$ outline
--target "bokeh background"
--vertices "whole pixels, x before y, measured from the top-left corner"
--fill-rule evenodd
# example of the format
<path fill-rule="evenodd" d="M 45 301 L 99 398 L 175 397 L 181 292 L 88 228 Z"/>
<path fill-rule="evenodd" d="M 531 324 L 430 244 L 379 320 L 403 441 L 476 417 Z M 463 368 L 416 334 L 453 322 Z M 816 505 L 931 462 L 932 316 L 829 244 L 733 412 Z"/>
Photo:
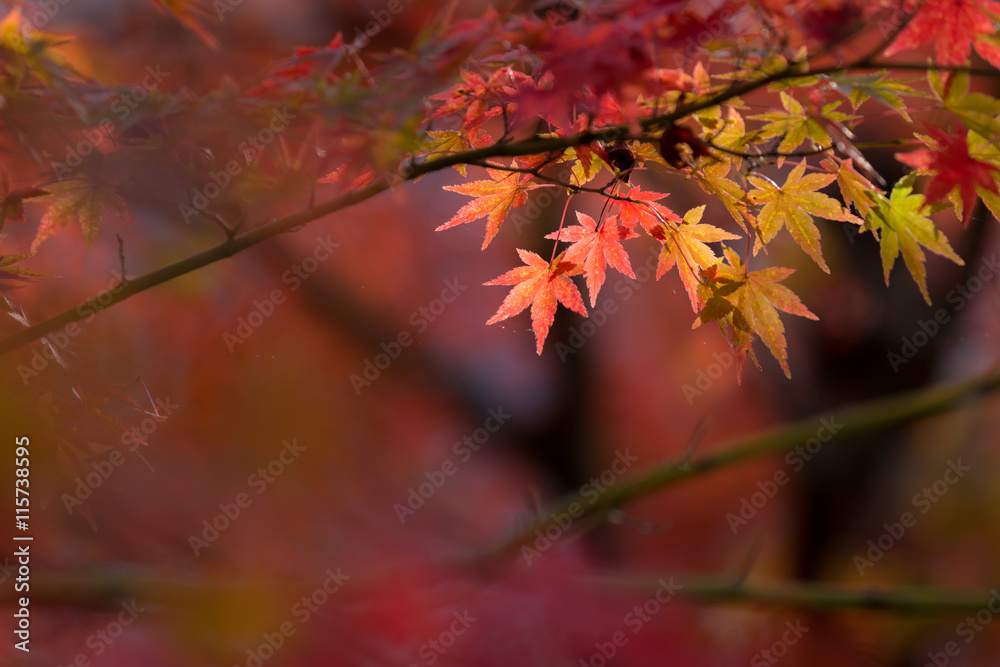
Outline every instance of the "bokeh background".
<path fill-rule="evenodd" d="M 1000 632 L 988 625 L 966 644 L 961 614 L 928 618 L 876 612 L 815 611 L 753 604 L 705 605 L 675 597 L 639 622 L 633 610 L 656 597 L 660 578 L 688 574 L 747 576 L 750 581 L 822 581 L 854 586 L 932 585 L 987 592 L 999 579 L 997 401 L 989 399 L 901 430 L 830 441 L 799 470 L 780 457 L 732 467 L 652 495 L 580 539 L 566 539 L 535 557 L 481 569 L 473 557 L 510 537 L 551 500 L 580 490 L 628 452 L 631 473 L 682 455 L 697 432 L 697 453 L 710 452 L 727 439 L 812 414 L 836 418 L 842 405 L 989 370 L 995 362 L 1000 322 L 1000 284 L 989 278 L 960 308 L 946 298 L 998 252 L 997 222 L 981 208 L 966 230 L 947 212 L 936 219 L 967 264 L 964 268 L 931 258 L 928 273 L 934 306 L 928 308 L 900 265 L 885 288 L 875 244 L 834 222 L 821 227 L 831 275 L 822 274 L 789 239 L 775 244 L 767 261 L 799 268 L 789 283 L 820 320 L 788 322 L 791 381 L 759 346 L 763 370 L 747 369 L 739 386 L 726 343 L 712 326 L 692 330 L 690 305 L 677 278 L 651 279 L 648 246 L 630 246 L 636 281 L 611 273 L 591 323 L 562 310 L 539 358 L 527 315 L 485 327 L 506 292 L 482 284 L 510 268 L 517 246 L 548 252 L 543 236 L 557 227 L 564 199 L 539 207 L 531 224 L 507 226 L 484 253 L 479 223 L 434 233 L 467 200 L 441 189 L 460 177 L 446 172 L 424 178 L 129 300 L 83 325 L 63 351 L 68 368 L 48 363 L 35 390 L 26 389 L 18 373 L 41 344 L 4 358 L 0 415 L 6 443 L 25 433 L 32 442 L 32 652 L 16 652 L 9 632 L 0 646 L 0 663 L 32 665 L 592 665 L 925 664 L 951 640 L 962 649 L 947 665 L 998 665 Z M 168 72 L 164 89 L 201 94 L 231 80 L 245 84 L 297 45 L 320 45 L 369 22 L 381 3 L 244 0 L 210 27 L 223 46 L 216 51 L 147 3 L 72 0 L 60 6 L 47 29 L 75 36 L 62 48 L 76 67 L 102 81 L 129 83 L 157 64 Z M 89 252 L 75 229 L 51 238 L 36 269 L 62 277 L 37 280 L 15 294 L 29 321 L 36 322 L 114 284 L 121 235 L 129 275 L 142 274 L 218 241 L 211 228 L 186 226 L 154 202 L 133 202 L 136 220 L 108 225 Z M 374 38 L 373 50 L 407 45 L 441 5 L 414 0 Z M 705 200 L 695 186 L 676 176 L 637 172 L 642 187 L 668 193 L 667 206 L 683 212 Z M 143 446 L 116 440 L 72 388 L 109 398 L 102 408 L 145 433 Z M 859 574 L 855 559 L 907 510 L 918 519 L 881 559 Z M 887 358 L 943 307 L 950 321 L 907 363 L 894 370 Z M 970 469 L 923 513 L 914 498 L 959 460 Z M 4 227 L 4 253 L 28 248 L 42 208 L 29 203 L 26 223 Z M 743 526 L 728 519 L 782 470 L 789 478 Z M 858 140 L 873 140 L 898 127 L 874 104 Z M 873 150 L 868 157 L 889 181 L 903 175 L 890 150 Z M 14 571 L 8 556 L 0 575 L 8 625 Z M 286 212 L 306 206 L 306 192 L 292 188 L 278 197 Z M 13 449 L 4 444 L 3 480 L 12 480 Z M 229 339 L 246 320 L 258 323 L 242 343 Z M 602 202 L 583 199 L 573 205 L 596 216 Z M 486 4 L 461 2 L 458 11 L 475 16 Z M 440 486 L 409 506 L 411 490 Z M 713 224 L 731 226 L 723 211 L 710 209 Z M 626 646 L 610 648 L 616 631 L 627 637 Z M 0 334 L 21 327 L 8 319 Z"/>

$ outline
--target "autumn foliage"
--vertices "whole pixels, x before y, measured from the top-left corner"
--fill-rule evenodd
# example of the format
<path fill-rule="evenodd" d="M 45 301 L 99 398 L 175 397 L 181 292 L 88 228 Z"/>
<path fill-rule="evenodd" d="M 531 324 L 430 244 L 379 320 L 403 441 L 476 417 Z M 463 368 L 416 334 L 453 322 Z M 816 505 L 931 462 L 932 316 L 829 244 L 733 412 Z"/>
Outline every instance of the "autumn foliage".
<path fill-rule="evenodd" d="M 937 1 L 915 4 L 885 2 L 823 7 L 792 3 L 779 10 L 729 2 L 707 11 L 676 3 L 551 4 L 526 13 L 497 13 L 452 22 L 446 12 L 407 54 L 397 53 L 361 60 L 353 43 L 338 35 L 325 47 L 304 47 L 253 85 L 201 99 L 154 91 L 118 127 L 106 117 L 114 87 L 97 90 L 59 55 L 55 38 L 33 28 L 16 9 L 2 26 L 12 115 L 40 106 L 49 121 L 84 139 L 76 164 L 63 163 L 41 137 L 27 139 L 12 155 L 39 162 L 50 175 L 7 179 L 6 218 L 19 220 L 24 200 L 38 200 L 46 206 L 31 251 L 65 227 L 78 225 L 89 245 L 107 220 L 128 220 L 130 199 L 142 185 L 136 165 L 152 166 L 179 184 L 208 181 L 207 189 L 189 188 L 176 202 L 185 216 L 232 234 L 254 223 L 243 218 L 254 200 L 267 205 L 261 179 L 277 179 L 304 192 L 315 183 L 336 184 L 342 193 L 452 164 L 464 175 L 468 164 L 487 167 L 487 177 L 444 188 L 470 198 L 439 230 L 485 219 L 484 250 L 503 230 L 503 222 L 541 188 L 558 188 L 572 199 L 605 198 L 600 219 L 584 217 L 546 235 L 554 244 L 547 266 L 526 250 L 520 253 L 530 268 L 516 269 L 490 283 L 516 287 L 489 323 L 513 316 L 529 305 L 539 354 L 558 305 L 586 314 L 572 276 L 582 276 L 594 307 L 609 267 L 630 277 L 628 239 L 663 244 L 659 275 L 675 267 L 691 301 L 696 323 L 716 321 L 740 358 L 755 358 L 751 342 L 759 336 L 787 373 L 784 326 L 773 309 L 804 316 L 809 313 L 787 289 L 753 290 L 752 265 L 767 264 L 767 250 L 783 229 L 827 273 L 818 220 L 855 224 L 881 242 L 886 281 L 899 253 L 926 299 L 924 249 L 962 263 L 928 214 L 947 203 L 966 221 L 979 196 L 996 205 L 998 159 L 991 145 L 1000 103 L 981 93 L 968 93 L 968 74 L 926 67 L 929 86 L 920 86 L 908 61 L 902 70 L 889 58 L 933 42 L 938 65 L 963 66 L 973 49 L 993 64 L 997 58 L 990 26 L 996 3 Z M 887 189 L 852 142 L 853 134 L 878 107 L 914 129 L 898 159 L 928 178 L 925 196 L 903 181 Z M 281 109 L 294 119 L 292 130 L 271 141 L 241 141 L 223 179 L 196 155 L 197 146 L 216 143 L 220 124 L 260 123 Z M 632 176 L 648 172 L 698 184 L 718 202 L 702 212 L 674 212 L 660 202 L 666 194 L 642 191 Z M 216 46 L 204 13 L 193 3 L 161 4 L 212 46 Z M 910 104 L 929 104 L 952 114 L 941 130 L 911 118 Z M 770 111 L 745 98 L 764 89 L 777 93 Z M 740 260 L 720 244 L 743 238 L 747 252 Z M 28 275 L 21 259 L 8 261 L 7 274 Z M 791 269 L 771 267 L 768 284 L 789 276 Z M 858 29 L 861 18 L 877 22 L 882 34 Z M 794 167 L 784 177 L 769 175 L 769 164 Z M 551 175 L 565 165 L 568 181 Z M 833 21 L 829 35 L 817 25 Z"/>
<path fill-rule="evenodd" d="M 790 327 L 823 327 L 805 284 L 832 286 L 845 262 L 829 239 L 862 237 L 876 244 L 886 289 L 913 292 L 932 305 L 933 255 L 961 267 L 961 237 L 972 229 L 977 210 L 1000 216 L 1000 101 L 989 86 L 1000 68 L 1000 3 L 983 0 L 718 0 L 575 0 L 567 2 L 424 3 L 405 43 L 392 43 L 388 21 L 372 33 L 330 30 L 320 42 L 299 46 L 275 63 L 243 59 L 209 79 L 151 69 L 128 82 L 100 76 L 101 61 L 86 57 L 88 46 L 37 24 L 32 8 L 17 2 L 0 24 L 0 229 L 12 235 L 0 237 L 0 306 L 7 318 L 0 354 L 19 354 L 24 372 L 15 380 L 55 414 L 96 418 L 114 439 L 129 431 L 110 405 L 136 402 L 123 391 L 76 380 L 74 361 L 54 348 L 50 336 L 75 322 L 101 316 L 126 298 L 198 271 L 339 211 L 433 180 L 436 240 L 454 254 L 507 258 L 492 279 L 469 288 L 496 311 L 480 328 L 504 322 L 502 335 L 550 356 L 557 322 L 577 324 L 597 311 L 616 277 L 637 278 L 639 257 L 655 256 L 655 279 L 669 283 L 686 305 L 668 316 L 695 329 L 709 324 L 735 362 L 727 372 L 744 382 L 749 367 L 791 379 L 796 370 Z M 227 53 L 222 29 L 239 3 L 202 0 L 153 0 L 158 18 L 193 36 L 206 59 Z M 99 240 L 114 252 L 118 280 L 98 298 L 79 304 L 33 300 L 34 289 L 52 289 L 57 274 L 71 282 Z M 42 372 L 27 365 L 29 344 L 48 346 L 53 363 Z M 391 273 L 407 254 L 404 241 L 386 238 L 385 264 Z M 116 234 L 139 228 L 147 241 L 134 253 Z M 72 472 L 79 461 L 68 444 L 58 460 Z M 545 197 L 544 215 L 525 213 Z"/>

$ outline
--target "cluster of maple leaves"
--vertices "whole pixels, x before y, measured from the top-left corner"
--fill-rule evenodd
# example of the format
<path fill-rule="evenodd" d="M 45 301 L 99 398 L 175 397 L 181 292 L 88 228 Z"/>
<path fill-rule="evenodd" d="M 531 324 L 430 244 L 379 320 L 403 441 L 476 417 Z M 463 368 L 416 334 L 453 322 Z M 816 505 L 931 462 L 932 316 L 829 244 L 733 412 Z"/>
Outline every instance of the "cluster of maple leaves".
<path fill-rule="evenodd" d="M 487 77 L 465 70 L 462 83 L 444 95 L 433 118 L 450 117 L 460 125 L 454 134 L 435 133 L 444 147 L 455 150 L 489 145 L 482 136 L 487 118 L 518 118 L 517 109 L 526 105 L 540 118 L 541 136 L 564 137 L 625 125 L 639 138 L 613 146 L 630 154 L 627 168 L 609 156 L 612 144 L 593 141 L 489 169 L 491 179 L 445 188 L 474 198 L 439 230 L 487 217 L 485 249 L 510 211 L 527 203 L 529 191 L 552 184 L 543 168 L 563 162 L 571 167 L 572 180 L 560 184 L 570 197 L 588 192 L 608 199 L 600 221 L 577 211 L 578 225 L 563 227 L 545 237 L 556 242 L 550 260 L 523 249 L 518 251 L 524 264 L 485 284 L 514 286 L 489 324 L 511 317 L 529 307 L 539 355 L 559 304 L 586 316 L 586 307 L 571 277 L 583 274 L 594 307 L 608 266 L 634 278 L 623 241 L 645 235 L 662 244 L 657 279 L 676 267 L 696 314 L 695 325 L 719 322 L 742 362 L 757 335 L 789 375 L 784 328 L 777 311 L 817 319 L 782 282 L 794 270 L 780 267 L 748 268 L 783 227 L 819 268 L 828 273 L 816 219 L 853 223 L 879 238 L 886 283 L 900 253 L 926 301 L 925 249 L 963 264 L 929 216 L 948 201 L 967 224 L 978 196 L 994 212 L 999 212 L 997 194 L 997 100 L 969 90 L 969 76 L 963 72 L 943 74 L 927 65 L 929 93 L 918 89 L 913 76 L 895 77 L 872 65 L 875 60 L 933 42 L 940 65 L 966 65 L 972 46 L 992 64 L 998 63 L 993 26 L 999 3 L 965 1 L 912 3 L 828 3 L 819 10 L 804 3 L 788 3 L 782 15 L 756 16 L 762 25 L 783 30 L 784 51 L 769 55 L 740 30 L 754 24 L 754 9 L 730 2 L 693 25 L 722 27 L 703 55 L 680 67 L 664 68 L 655 57 L 690 34 L 691 16 L 682 11 L 657 13 L 648 3 L 619 4 L 615 31 L 626 48 L 601 43 L 606 25 L 599 12 L 549 31 L 538 58 L 526 72 L 503 66 Z M 952 114 L 952 126 L 914 132 L 915 151 L 898 153 L 898 159 L 929 178 L 924 194 L 915 193 L 912 176 L 895 183 L 890 192 L 852 143 L 852 129 L 865 120 L 860 105 L 873 99 L 912 125 L 908 99 L 929 100 Z M 667 195 L 627 185 L 636 169 L 666 172 L 678 181 L 693 180 L 720 202 L 709 215 L 727 211 L 740 235 L 704 221 L 705 205 L 679 216 L 659 202 Z M 861 60 L 856 74 L 847 58 L 812 76 L 806 64 L 858 31 L 863 14 L 896 29 L 876 53 Z M 741 85 L 778 73 L 768 90 L 778 93 L 779 108 L 756 114 L 737 92 Z M 763 173 L 762 166 L 795 164 L 780 184 Z M 809 39 L 818 21 L 845 22 L 825 33 L 826 43 Z M 708 68 L 720 50 L 730 68 L 713 77 Z M 721 243 L 742 238 L 747 237 L 747 257 Z M 590 189 L 604 166 L 609 184 Z M 842 201 L 821 191 L 837 182 Z M 612 71 L 624 72 L 623 78 L 602 77 Z M 598 76 L 580 81 L 583 71 Z"/>
<path fill-rule="evenodd" d="M 204 183 L 220 168 L 203 154 L 233 155 L 240 140 L 278 107 L 297 119 L 278 142 L 252 154 L 239 155 L 240 183 L 197 209 L 209 229 L 220 224 L 230 236 L 247 223 L 248 199 L 291 182 L 305 192 L 320 183 L 341 193 L 360 190 L 383 178 L 394 185 L 415 167 L 453 166 L 466 179 L 469 165 L 485 168 L 487 177 L 444 188 L 471 198 L 438 230 L 486 219 L 483 249 L 502 231 L 503 221 L 542 187 L 605 201 L 598 220 L 578 210 L 546 234 L 552 253 L 518 249 L 523 264 L 486 283 L 513 287 L 489 324 L 529 309 L 539 355 L 560 304 L 585 317 L 588 310 L 574 278 L 582 275 L 593 308 L 610 268 L 634 278 L 624 242 L 643 237 L 660 246 L 657 279 L 676 269 L 695 314 L 694 325 L 717 322 L 743 363 L 758 336 L 789 375 L 784 327 L 778 312 L 816 318 L 783 282 L 794 269 L 762 265 L 769 245 L 783 228 L 820 269 L 828 273 L 817 220 L 857 225 L 879 241 L 886 282 L 899 254 L 927 301 L 925 250 L 962 263 L 930 216 L 949 205 L 967 224 L 978 199 L 1000 214 L 1000 101 L 970 88 L 972 49 L 992 67 L 1000 66 L 1000 3 L 981 0 L 784 1 L 699 3 L 682 0 L 537 3 L 519 11 L 458 18 L 460 3 L 451 4 L 408 50 L 361 55 L 338 34 L 326 47 L 305 47 L 256 81 L 200 97 L 163 93 L 152 96 L 70 173 L 26 178 L 24 164 L 50 165 L 60 149 L 14 122 L 44 101 L 44 121 L 60 126 L 70 141 L 91 129 L 117 90 L 83 78 L 58 53 L 56 39 L 26 27 L 16 9 L 0 25 L 4 142 L 15 156 L 4 175 L 0 220 L 24 220 L 23 201 L 35 198 L 46 206 L 32 249 L 70 223 L 79 224 L 89 245 L 107 219 L 128 219 L 131 198 L 143 190 L 134 165 L 139 158 L 180 183 L 177 204 L 191 203 L 192 183 Z M 914 172 L 889 188 L 852 143 L 868 109 L 897 115 L 906 145 L 897 158 Z M 695 182 L 711 200 L 680 215 L 662 203 L 668 193 L 643 189 L 637 176 L 653 172 L 665 188 Z M 215 47 L 203 2 L 173 0 L 156 3 Z M 19 264 L 33 253 L 0 256 L 0 285 L 39 274 Z M 937 127 L 913 119 L 914 104 L 938 111 Z M 909 62 L 895 57 L 933 46 Z"/>

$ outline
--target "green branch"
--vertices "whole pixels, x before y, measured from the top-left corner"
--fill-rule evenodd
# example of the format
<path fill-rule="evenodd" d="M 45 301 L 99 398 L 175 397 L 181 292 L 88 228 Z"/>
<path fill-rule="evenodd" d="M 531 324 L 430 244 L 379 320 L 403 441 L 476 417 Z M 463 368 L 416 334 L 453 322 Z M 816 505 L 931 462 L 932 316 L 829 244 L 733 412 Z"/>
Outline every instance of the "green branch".
<path fill-rule="evenodd" d="M 669 588 L 668 595 L 701 604 L 761 606 L 834 611 L 865 611 L 935 616 L 974 613 L 987 607 L 997 592 L 965 591 L 918 586 L 865 588 L 806 582 L 746 583 L 724 577 L 686 574 L 643 574 L 607 572 L 582 577 L 582 581 L 606 590 L 610 589 L 637 596 L 654 594 L 659 588 Z M 278 591 L 307 591 L 319 588 L 321 581 L 291 580 L 244 580 L 221 578 L 171 578 L 160 573 L 95 570 L 80 572 L 42 572 L 32 583 L 32 602 L 44 605 L 113 609 L 126 600 L 138 600 L 140 605 L 155 604 L 187 608 L 194 604 L 210 604 L 213 598 L 238 596 L 272 601 Z M 371 587 L 376 587 L 388 572 L 352 572 L 350 586 L 357 596 Z M 8 602 L 13 594 L 10 590 L 0 594 L 0 602 Z"/>
<path fill-rule="evenodd" d="M 567 514 L 573 519 L 573 525 L 566 531 L 575 533 L 594 525 L 610 511 L 689 479 L 745 461 L 783 453 L 815 437 L 824 423 L 837 425 L 835 436 L 823 447 L 834 447 L 851 436 L 876 432 L 949 411 L 1000 390 L 1000 369 L 970 381 L 939 385 L 835 409 L 760 433 L 730 441 L 711 454 L 667 462 L 622 481 L 589 503 L 582 502 L 580 495 L 572 495 L 556 503 L 533 524 L 480 558 L 487 560 L 505 558 L 535 540 L 537 533 L 558 525 L 559 518 L 565 526 Z"/>
<path fill-rule="evenodd" d="M 651 593 L 666 585 L 674 589 L 678 598 L 713 605 L 744 605 L 839 611 L 856 610 L 923 615 L 943 615 L 973 613 L 986 607 L 996 592 L 966 591 L 925 587 L 907 587 L 853 588 L 821 583 L 804 583 L 782 582 L 767 584 L 750 584 L 723 578 L 692 575 L 642 575 L 611 573 L 587 578 L 598 585 L 636 593 Z"/>

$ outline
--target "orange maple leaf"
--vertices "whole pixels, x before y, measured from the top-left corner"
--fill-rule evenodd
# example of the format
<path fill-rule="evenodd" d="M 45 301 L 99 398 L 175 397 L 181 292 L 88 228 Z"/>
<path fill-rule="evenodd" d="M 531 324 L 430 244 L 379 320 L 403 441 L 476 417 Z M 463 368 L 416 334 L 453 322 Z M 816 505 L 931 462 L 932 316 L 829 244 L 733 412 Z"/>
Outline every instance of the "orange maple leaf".
<path fill-rule="evenodd" d="M 452 186 L 445 186 L 444 189 L 477 198 L 462 207 L 450 220 L 435 229 L 440 231 L 487 216 L 486 234 L 482 248 L 485 249 L 498 232 L 500 226 L 510 211 L 527 203 L 527 191 L 539 186 L 528 182 L 530 175 L 496 169 L 487 169 L 492 181 L 478 181 Z M 516 160 L 511 167 L 517 168 Z"/>
<path fill-rule="evenodd" d="M 540 356 L 557 307 L 557 302 L 586 317 L 587 312 L 577 287 L 568 276 L 580 274 L 580 265 L 564 260 L 562 254 L 552 263 L 529 251 L 518 249 L 518 254 L 527 266 L 515 268 L 495 279 L 488 281 L 483 285 L 514 285 L 496 313 L 486 323 L 493 324 L 518 314 L 531 305 L 532 326 L 536 339 L 536 351 Z"/>
<path fill-rule="evenodd" d="M 995 42 L 982 39 L 982 35 L 996 34 L 995 17 L 1000 15 L 1000 2 L 985 0 L 926 0 L 920 7 L 917 14 L 885 52 L 886 57 L 905 50 L 917 48 L 927 44 L 934 44 L 937 63 L 941 65 L 961 65 L 965 63 L 973 46 L 980 55 L 995 67 L 1000 67 L 1000 49 Z"/>
<path fill-rule="evenodd" d="M 622 240 L 639 237 L 623 225 L 617 225 L 614 215 L 598 230 L 594 219 L 585 213 L 577 212 L 577 218 L 581 224 L 567 227 L 545 237 L 573 243 L 564 253 L 564 261 L 582 265 L 590 297 L 591 307 L 596 306 L 597 296 L 605 281 L 607 264 L 630 278 L 635 278 L 628 255 L 621 244 Z"/>

